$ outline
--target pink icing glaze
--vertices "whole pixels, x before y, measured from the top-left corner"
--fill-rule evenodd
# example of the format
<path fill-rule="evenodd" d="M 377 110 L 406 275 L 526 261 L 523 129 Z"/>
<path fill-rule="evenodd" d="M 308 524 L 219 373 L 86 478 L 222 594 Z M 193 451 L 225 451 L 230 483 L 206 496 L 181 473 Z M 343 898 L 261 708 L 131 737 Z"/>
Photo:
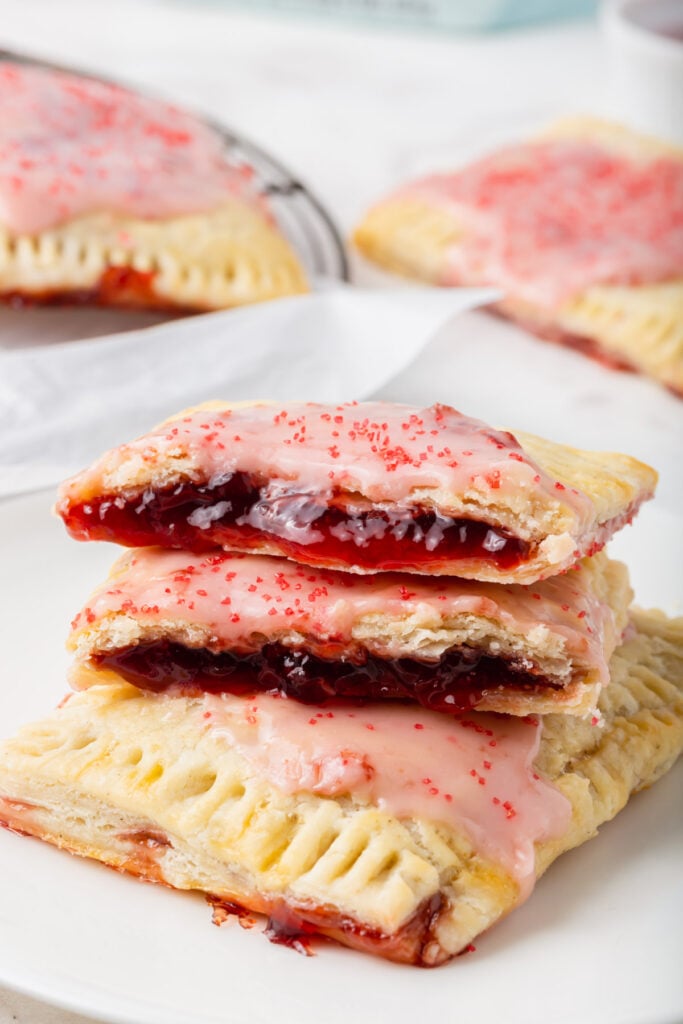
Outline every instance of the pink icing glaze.
<path fill-rule="evenodd" d="M 350 403 L 335 406 L 313 403 L 265 404 L 218 411 L 202 410 L 166 424 L 139 439 L 110 452 L 61 487 L 58 510 L 68 508 L 69 502 L 82 500 L 82 494 L 101 493 L 103 473 L 113 474 L 118 468 L 189 453 L 197 479 L 217 484 L 239 470 L 271 480 L 269 497 L 296 484 L 298 492 L 331 498 L 335 491 L 361 492 L 373 501 L 405 502 L 416 487 L 437 487 L 460 496 L 469 491 L 492 493 L 497 502 L 526 495 L 530 505 L 542 494 L 554 507 L 568 509 L 580 529 L 591 521 L 592 501 L 584 494 L 554 481 L 524 452 L 512 434 L 494 429 L 440 403 L 426 409 L 380 402 Z M 260 526 L 251 513 L 250 525 Z M 448 511 L 446 493 L 442 510 Z M 201 527 L 201 512 L 195 524 Z"/>
<path fill-rule="evenodd" d="M 598 672 L 603 683 L 608 682 L 608 661 L 616 639 L 612 611 L 592 593 L 591 577 L 584 567 L 531 586 L 493 584 L 449 578 L 432 579 L 398 574 L 362 576 L 302 567 L 284 560 L 260 556 L 221 554 L 193 557 L 186 552 L 144 548 L 128 556 L 126 571 L 100 587 L 71 625 L 78 631 L 109 614 L 126 612 L 147 623 L 171 617 L 176 621 L 206 627 L 212 634 L 212 650 L 258 650 L 265 641 L 293 632 L 304 635 L 311 646 L 330 657 L 346 655 L 361 645 L 353 639 L 353 627 L 361 617 L 379 614 L 403 618 L 417 614 L 436 630 L 443 619 L 471 614 L 493 618 L 517 634 L 526 635 L 541 627 L 563 639 L 566 652 L 575 664 Z M 381 647 L 386 657 L 405 657 L 405 650 L 396 639 L 393 646 Z"/>
<path fill-rule="evenodd" d="M 87 213 L 105 211 L 145 218 L 159 218 L 211 209 L 232 196 L 249 197 L 250 170 L 227 164 L 222 138 L 206 124 L 168 104 L 135 94 L 114 85 L 38 67 L 2 62 L 0 66 L 0 221 L 13 233 L 36 233 Z"/>
<path fill-rule="evenodd" d="M 411 184 L 398 195 L 416 195 L 450 208 L 466 231 L 451 250 L 443 284 L 486 283 L 501 287 L 512 296 L 546 307 L 556 307 L 595 284 L 643 284 L 683 278 L 683 159 L 671 157 L 635 160 L 591 142 L 556 140 L 509 147 L 456 172 L 431 176 Z"/>
<path fill-rule="evenodd" d="M 228 739 L 255 771 L 286 792 L 312 792 L 332 798 L 346 793 L 373 803 L 397 817 L 409 817 L 442 823 L 467 833 L 476 850 L 504 868 L 518 883 L 523 896 L 528 895 L 534 883 L 535 843 L 561 835 L 569 825 L 572 808 L 562 792 L 534 771 L 533 762 L 539 748 L 542 727 L 536 718 L 520 719 L 477 713 L 458 720 L 426 710 L 372 705 L 354 711 L 319 709 L 262 693 L 254 698 L 206 695 L 204 704 L 209 726 Z"/>

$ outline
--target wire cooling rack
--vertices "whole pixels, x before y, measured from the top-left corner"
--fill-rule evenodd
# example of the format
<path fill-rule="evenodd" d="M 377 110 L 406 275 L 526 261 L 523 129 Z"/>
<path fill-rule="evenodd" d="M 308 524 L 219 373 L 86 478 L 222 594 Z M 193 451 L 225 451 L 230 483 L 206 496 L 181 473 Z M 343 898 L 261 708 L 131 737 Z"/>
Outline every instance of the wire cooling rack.
<path fill-rule="evenodd" d="M 281 230 L 297 252 L 311 280 L 320 277 L 348 280 L 349 274 L 348 262 L 343 241 L 331 217 L 318 199 L 304 184 L 276 159 L 263 149 L 238 133 L 211 119 L 192 111 L 194 115 L 220 134 L 225 144 L 226 156 L 231 162 L 246 163 L 254 170 L 256 186 L 260 192 L 268 197 L 270 208 Z M 63 65 L 6 49 L 0 49 L 0 61 L 4 60 L 29 64 L 100 80 L 141 93 L 137 87 L 67 65 Z"/>

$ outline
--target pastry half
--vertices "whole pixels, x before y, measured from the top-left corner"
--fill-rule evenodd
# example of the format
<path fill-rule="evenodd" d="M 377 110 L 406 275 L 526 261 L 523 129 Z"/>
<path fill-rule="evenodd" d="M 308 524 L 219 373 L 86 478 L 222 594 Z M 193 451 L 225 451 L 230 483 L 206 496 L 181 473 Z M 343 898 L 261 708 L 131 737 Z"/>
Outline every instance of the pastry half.
<path fill-rule="evenodd" d="M 571 346 L 612 365 L 634 369 L 656 378 L 675 391 L 683 394 L 683 151 L 609 123 L 583 118 L 561 121 L 539 139 L 505 149 L 450 174 L 437 174 L 408 184 L 370 210 L 356 230 L 353 240 L 365 256 L 390 270 L 439 285 L 486 284 L 499 286 L 506 295 L 496 309 L 539 335 Z"/>
<path fill-rule="evenodd" d="M 625 455 L 581 451 L 528 435 L 504 433 L 441 404 L 425 409 L 379 402 L 326 405 L 307 403 L 233 405 L 217 402 L 186 411 L 140 439 L 111 450 L 61 488 L 56 508 L 74 538 L 111 540 L 129 546 L 158 545 L 200 551 L 216 548 L 286 556 L 304 564 L 363 573 L 395 570 L 506 582 L 530 583 L 563 570 L 602 547 L 609 537 L 632 518 L 642 501 L 653 495 L 655 471 Z"/>
<path fill-rule="evenodd" d="M 191 311 L 222 308 L 307 291 L 306 278 L 298 259 L 276 225 L 248 167 L 228 162 L 222 137 L 210 126 L 170 105 L 97 80 L 40 67 L 3 61 L 0 66 L 0 102 L 3 114 L 0 126 L 0 298 L 15 302 L 82 302 Z"/>
<path fill-rule="evenodd" d="M 683 620 L 672 622 L 656 614 L 636 614 L 634 634 L 611 659 L 611 683 L 601 694 L 602 727 L 564 714 L 525 719 L 474 713 L 460 720 L 421 709 L 370 706 L 334 720 L 297 702 L 262 694 L 250 701 L 228 695 L 191 698 L 145 695 L 125 684 L 96 687 L 72 697 L 47 719 L 25 728 L 0 748 L 0 817 L 6 826 L 170 887 L 203 891 L 218 899 L 270 915 L 275 931 L 324 934 L 348 945 L 403 962 L 435 966 L 451 958 L 527 896 L 535 880 L 559 854 L 586 841 L 624 806 L 632 793 L 651 784 L 671 767 L 683 746 Z"/>
<path fill-rule="evenodd" d="M 78 655 L 71 681 L 79 689 L 108 680 L 114 673 L 143 690 L 189 694 L 212 692 L 252 693 L 256 691 L 283 693 L 311 704 L 339 700 L 412 701 L 437 711 L 460 712 L 474 708 L 520 715 L 553 711 L 583 714 L 594 712 L 601 687 L 609 681 L 608 661 L 625 627 L 631 594 L 626 567 L 600 553 L 584 561 L 574 570 L 529 587 L 389 574 L 362 576 L 310 569 L 282 559 L 225 553 L 202 556 L 159 549 L 138 549 L 123 556 L 74 620 L 69 645 Z"/>

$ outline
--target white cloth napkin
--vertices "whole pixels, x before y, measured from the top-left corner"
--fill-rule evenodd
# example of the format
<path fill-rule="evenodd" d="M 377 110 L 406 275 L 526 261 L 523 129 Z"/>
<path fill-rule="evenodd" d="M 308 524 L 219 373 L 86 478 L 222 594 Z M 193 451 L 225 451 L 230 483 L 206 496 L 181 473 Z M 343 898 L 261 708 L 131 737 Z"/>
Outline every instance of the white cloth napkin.
<path fill-rule="evenodd" d="M 284 299 L 249 308 L 204 315 L 101 338 L 0 352 L 0 497 L 52 485 L 75 472 L 103 450 L 142 433 L 167 416 L 187 406 L 213 398 L 235 400 L 255 398 L 296 399 L 332 402 L 365 398 L 409 365 L 439 328 L 455 314 L 491 301 L 497 294 L 489 290 L 440 290 L 421 288 L 395 290 L 365 290 L 336 285 L 309 296 Z"/>

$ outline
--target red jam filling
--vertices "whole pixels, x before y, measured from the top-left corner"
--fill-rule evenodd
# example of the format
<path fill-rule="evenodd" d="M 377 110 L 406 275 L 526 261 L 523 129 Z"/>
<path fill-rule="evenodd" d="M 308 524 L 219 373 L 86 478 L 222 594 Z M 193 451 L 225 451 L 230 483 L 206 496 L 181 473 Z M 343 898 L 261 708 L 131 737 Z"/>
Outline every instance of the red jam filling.
<path fill-rule="evenodd" d="M 413 565 L 420 567 L 439 566 L 445 561 L 473 558 L 501 569 L 512 569 L 527 559 L 532 545 L 499 529 L 473 519 L 449 517 L 430 509 L 416 507 L 392 509 L 343 504 L 339 500 L 283 489 L 282 485 L 259 485 L 249 474 L 238 472 L 214 487 L 186 483 L 161 491 L 148 491 L 129 499 L 110 495 L 72 506 L 63 514 L 68 530 L 76 539 L 112 541 L 129 546 L 156 545 L 202 552 L 218 546 L 250 551 L 265 541 L 293 560 L 343 566 L 352 565 L 371 570 L 391 570 Z"/>
<path fill-rule="evenodd" d="M 407 658 L 387 660 L 369 655 L 363 663 L 324 659 L 301 649 L 289 648 L 277 643 L 266 644 L 260 651 L 243 655 L 227 652 L 214 653 L 204 648 L 191 648 L 165 640 L 127 647 L 95 658 L 97 665 L 113 670 L 141 690 L 160 692 L 174 688 L 186 694 L 227 692 L 241 696 L 258 691 L 283 693 L 304 703 L 320 705 L 332 700 L 384 700 L 416 702 L 431 710 L 458 713 L 476 707 L 487 693 L 506 687 L 536 692 L 559 686 L 544 677 L 535 675 L 511 662 L 464 647 L 449 651 L 436 663 Z"/>
<path fill-rule="evenodd" d="M 159 305 L 160 301 L 154 290 L 154 272 L 142 272 L 126 266 L 110 266 L 103 273 L 94 292 L 94 299 L 104 304 L 115 304 L 135 307 L 140 306 L 145 307 Z"/>
<path fill-rule="evenodd" d="M 72 289 L 47 289 L 40 291 L 28 291 L 14 290 L 1 293 L 0 300 L 14 308 L 21 308 L 39 305 L 91 305 L 116 306 L 134 309 L 138 308 L 177 312 L 191 312 L 196 311 L 177 306 L 172 300 L 158 295 L 154 288 L 154 272 L 143 272 L 127 266 L 110 266 L 104 270 L 98 282 L 92 288 Z"/>
<path fill-rule="evenodd" d="M 325 906 L 292 907 L 282 900 L 256 900 L 254 909 L 258 912 L 269 914 L 263 934 L 273 943 L 287 946 L 306 956 L 314 955 L 310 942 L 317 937 L 331 938 L 357 949 L 361 949 L 397 962 L 410 963 L 421 966 L 435 966 L 449 958 L 442 953 L 434 959 L 425 957 L 425 949 L 431 938 L 433 929 L 445 902 L 440 892 L 425 899 L 412 916 L 394 934 L 386 935 Z M 206 900 L 213 909 L 213 922 L 221 925 L 232 916 L 236 916 L 243 926 L 252 927 L 254 922 L 251 911 L 235 901 L 207 895 Z"/>

